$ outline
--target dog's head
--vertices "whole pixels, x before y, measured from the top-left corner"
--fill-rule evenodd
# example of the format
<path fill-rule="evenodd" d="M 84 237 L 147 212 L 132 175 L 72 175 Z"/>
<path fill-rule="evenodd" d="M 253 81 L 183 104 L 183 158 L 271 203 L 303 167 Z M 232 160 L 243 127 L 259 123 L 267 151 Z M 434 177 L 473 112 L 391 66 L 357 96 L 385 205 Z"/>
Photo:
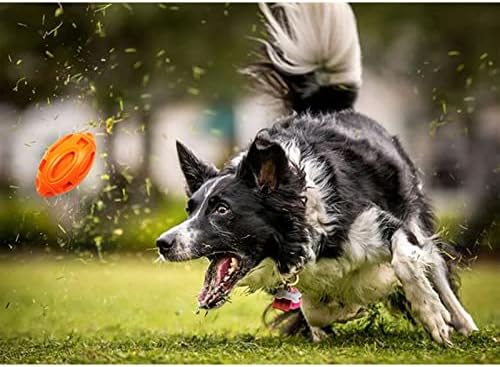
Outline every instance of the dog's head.
<path fill-rule="evenodd" d="M 307 257 L 305 245 L 308 239 L 308 231 L 305 222 L 305 200 L 302 194 L 305 187 L 305 180 L 303 172 L 290 162 L 285 152 L 279 144 L 271 140 L 266 130 L 259 133 L 247 152 L 238 163 L 231 164 L 221 171 L 210 165 L 205 164 L 181 143 L 176 144 L 181 167 L 187 183 L 187 192 L 189 199 L 187 205 L 188 218 L 182 223 L 168 230 L 157 239 L 157 244 L 160 254 L 166 259 L 172 261 L 181 261 L 205 257 L 210 260 L 203 287 L 198 298 L 200 308 L 210 309 L 221 306 L 237 283 L 242 278 L 265 258 L 269 257 L 275 260 L 281 272 L 286 273 L 293 267 L 299 266 L 305 262 Z"/>

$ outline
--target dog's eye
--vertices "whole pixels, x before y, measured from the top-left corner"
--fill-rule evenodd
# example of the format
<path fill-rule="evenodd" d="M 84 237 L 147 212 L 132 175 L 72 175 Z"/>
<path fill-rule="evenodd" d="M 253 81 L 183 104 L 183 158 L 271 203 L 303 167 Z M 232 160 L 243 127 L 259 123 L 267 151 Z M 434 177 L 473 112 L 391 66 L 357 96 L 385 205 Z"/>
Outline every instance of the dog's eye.
<path fill-rule="evenodd" d="M 228 207 L 223 204 L 220 204 L 216 207 L 215 212 L 220 215 L 224 215 L 228 213 L 229 211 Z"/>

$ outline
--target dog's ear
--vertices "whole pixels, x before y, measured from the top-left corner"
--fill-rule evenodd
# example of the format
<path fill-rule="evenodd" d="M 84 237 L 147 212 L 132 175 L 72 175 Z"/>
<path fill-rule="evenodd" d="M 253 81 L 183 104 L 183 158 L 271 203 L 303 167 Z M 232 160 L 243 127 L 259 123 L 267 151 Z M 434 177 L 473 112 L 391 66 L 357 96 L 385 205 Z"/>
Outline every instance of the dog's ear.
<path fill-rule="evenodd" d="M 188 148 L 178 141 L 176 141 L 176 146 L 179 162 L 187 183 L 187 195 L 190 196 L 202 186 L 204 182 L 218 174 L 218 170 L 214 166 L 206 164 L 195 156 L 193 152 L 188 149 Z"/>
<path fill-rule="evenodd" d="M 272 191 L 277 189 L 287 178 L 290 172 L 288 157 L 280 144 L 272 140 L 268 132 L 264 129 L 259 132 L 250 147 L 247 154 L 241 162 L 238 172 L 239 177 L 252 185 L 256 186 L 261 190 L 268 190 Z"/>

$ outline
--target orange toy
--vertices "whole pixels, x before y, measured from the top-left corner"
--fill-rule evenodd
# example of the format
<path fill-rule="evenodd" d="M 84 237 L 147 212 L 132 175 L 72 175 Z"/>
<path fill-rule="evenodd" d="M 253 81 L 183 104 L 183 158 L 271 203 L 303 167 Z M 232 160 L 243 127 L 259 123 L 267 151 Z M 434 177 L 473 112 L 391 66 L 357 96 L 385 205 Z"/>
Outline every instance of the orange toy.
<path fill-rule="evenodd" d="M 69 134 L 61 138 L 49 148 L 43 157 L 40 163 L 36 180 L 36 189 L 39 194 L 44 197 L 49 197 L 61 194 L 69 191 L 76 187 L 87 175 L 93 163 L 96 151 L 96 145 L 93 135 L 89 132 L 81 133 Z"/>

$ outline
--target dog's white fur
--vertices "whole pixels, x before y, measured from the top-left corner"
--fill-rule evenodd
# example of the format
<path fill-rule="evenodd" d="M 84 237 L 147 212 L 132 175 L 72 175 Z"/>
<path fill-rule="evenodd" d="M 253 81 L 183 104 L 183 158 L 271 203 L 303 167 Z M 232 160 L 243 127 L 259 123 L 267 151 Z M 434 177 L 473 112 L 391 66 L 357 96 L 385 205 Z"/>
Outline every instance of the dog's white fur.
<path fill-rule="evenodd" d="M 316 232 L 314 238 L 318 238 L 318 235 L 325 234 L 334 229 L 331 223 L 335 223 L 335 213 L 328 213 L 323 204 L 324 198 L 329 196 L 331 188 L 328 182 L 328 178 L 327 171 L 324 166 L 324 163 L 314 158 L 304 158 L 297 144 L 294 140 L 280 142 L 290 162 L 298 168 L 306 173 L 306 189 L 303 195 L 307 199 L 306 212 L 305 216 L 308 223 Z"/>
<path fill-rule="evenodd" d="M 269 33 L 275 46 L 282 51 L 282 54 L 277 53 L 274 47 L 265 42 L 270 60 L 282 71 L 292 74 L 304 74 L 316 71 L 316 78 L 319 85 L 342 84 L 360 87 L 362 80 L 361 54 L 355 17 L 349 5 L 344 3 L 330 3 L 326 6 L 321 3 L 299 3 L 293 4 L 284 3 L 275 5 L 281 7 L 287 19 L 289 29 L 284 29 L 271 12 L 268 6 L 263 3 L 260 7 L 265 17 Z"/>

